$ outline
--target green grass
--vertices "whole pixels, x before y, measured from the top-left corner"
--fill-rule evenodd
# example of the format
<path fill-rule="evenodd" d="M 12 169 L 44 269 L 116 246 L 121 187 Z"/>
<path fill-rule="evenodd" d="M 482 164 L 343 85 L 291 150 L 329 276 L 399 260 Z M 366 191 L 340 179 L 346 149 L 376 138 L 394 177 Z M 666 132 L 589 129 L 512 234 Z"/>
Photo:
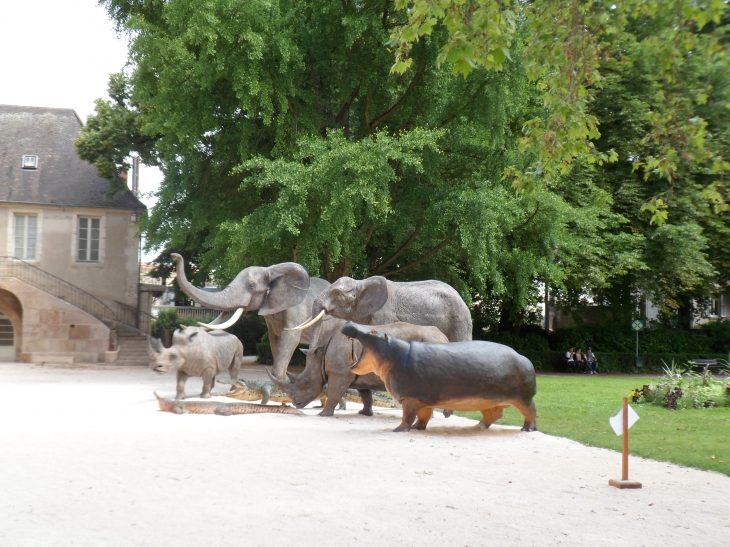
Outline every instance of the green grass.
<path fill-rule="evenodd" d="M 623 397 L 628 395 L 633 388 L 640 388 L 657 377 L 641 377 L 581 376 L 538 376 L 536 402 L 538 409 L 538 428 L 544 433 L 569 438 L 588 445 L 622 451 L 622 438 L 614 433 L 607 420 L 621 409 Z M 630 431 L 630 454 L 718 472 L 730 475 L 730 407 L 673 411 L 649 404 L 631 404 L 640 417 Z M 516 410 L 510 407 L 498 423 L 522 426 L 524 419 Z M 480 412 L 459 413 L 470 418 L 481 419 Z"/>

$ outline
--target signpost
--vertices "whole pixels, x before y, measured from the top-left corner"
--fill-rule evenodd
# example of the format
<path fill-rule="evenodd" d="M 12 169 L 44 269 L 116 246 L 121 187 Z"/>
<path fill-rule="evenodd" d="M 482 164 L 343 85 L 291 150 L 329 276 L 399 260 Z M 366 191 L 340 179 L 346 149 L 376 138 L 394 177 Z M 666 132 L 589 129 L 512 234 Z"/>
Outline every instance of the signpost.
<path fill-rule="evenodd" d="M 617 435 L 623 434 L 622 467 L 622 480 L 609 479 L 609 485 L 622 489 L 633 489 L 642 488 L 641 483 L 636 481 L 630 481 L 628 474 L 629 436 L 628 432 L 630 427 L 640 418 L 628 404 L 628 397 L 623 397 L 623 409 L 615 416 L 608 420 Z"/>
<path fill-rule="evenodd" d="M 643 359 L 639 358 L 638 345 L 639 335 L 639 331 L 644 330 L 644 319 L 633 319 L 631 325 L 632 330 L 636 332 L 636 344 L 635 367 L 639 368 L 643 366 Z"/>

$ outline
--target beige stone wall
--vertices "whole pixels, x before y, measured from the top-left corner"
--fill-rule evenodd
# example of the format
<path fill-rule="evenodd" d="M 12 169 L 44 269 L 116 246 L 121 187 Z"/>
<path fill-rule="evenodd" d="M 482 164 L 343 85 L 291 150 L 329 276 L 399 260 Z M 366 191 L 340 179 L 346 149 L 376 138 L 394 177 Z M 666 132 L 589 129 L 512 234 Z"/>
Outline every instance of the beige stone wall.
<path fill-rule="evenodd" d="M 109 345 L 109 328 L 92 316 L 70 304 L 15 278 L 0 278 L 0 291 L 4 296 L 0 305 L 14 301 L 4 291 L 12 294 L 20 304 L 21 328 L 16 325 L 18 314 L 17 308 L 11 318 L 15 328 L 19 360 L 26 362 L 56 362 L 89 363 L 103 362 Z"/>
<path fill-rule="evenodd" d="M 137 308 L 138 260 L 138 245 L 137 224 L 131 220 L 133 212 L 129 211 L 94 208 L 57 207 L 3 202 L 0 206 L 0 255 L 14 256 L 13 214 L 38 214 L 38 235 L 36 261 L 28 261 L 41 269 L 76 286 L 105 302 L 116 301 Z M 78 216 L 101 218 L 100 251 L 100 263 L 83 263 L 76 261 Z"/>

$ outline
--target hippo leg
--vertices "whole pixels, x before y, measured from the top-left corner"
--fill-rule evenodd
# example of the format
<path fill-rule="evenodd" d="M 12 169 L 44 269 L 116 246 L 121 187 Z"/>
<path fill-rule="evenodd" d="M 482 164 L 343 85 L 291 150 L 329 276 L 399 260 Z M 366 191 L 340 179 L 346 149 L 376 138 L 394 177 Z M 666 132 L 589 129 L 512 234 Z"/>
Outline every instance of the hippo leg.
<path fill-rule="evenodd" d="M 424 405 L 415 399 L 407 398 L 401 402 L 403 412 L 401 424 L 393 432 L 406 432 L 410 430 L 419 412 L 423 407 Z"/>
<path fill-rule="evenodd" d="M 350 377 L 341 375 L 336 375 L 330 374 L 328 378 L 327 399 L 326 406 L 319 414 L 319 416 L 333 416 L 335 409 L 345 394 L 352 381 Z"/>
<path fill-rule="evenodd" d="M 425 430 L 428 423 L 432 416 L 433 412 L 433 407 L 425 407 L 418 411 L 417 416 L 417 420 L 413 427 L 414 429 L 419 430 Z"/>
<path fill-rule="evenodd" d="M 211 390 L 213 386 L 215 378 L 215 370 L 209 368 L 204 371 L 202 375 L 203 383 L 203 389 L 201 394 L 201 398 L 211 398 Z"/>
<path fill-rule="evenodd" d="M 175 399 L 185 399 L 185 385 L 187 380 L 189 376 L 185 373 L 179 370 L 177 372 L 177 379 L 176 394 Z"/>
<path fill-rule="evenodd" d="M 371 390 L 367 389 L 358 390 L 358 391 L 363 403 L 363 409 L 359 411 L 359 415 L 360 414 L 368 416 L 373 416 L 373 412 L 372 407 L 373 403 L 373 399 Z"/>
<path fill-rule="evenodd" d="M 536 423 L 536 407 L 533 400 L 531 400 L 527 403 L 520 401 L 513 401 L 512 403 L 515 408 L 526 418 L 523 426 L 522 431 L 537 431 L 538 429 Z"/>
<path fill-rule="evenodd" d="M 482 414 L 482 419 L 479 424 L 479 428 L 480 427 L 487 429 L 495 422 L 500 419 L 503 415 L 503 407 L 498 406 L 480 410 Z"/>

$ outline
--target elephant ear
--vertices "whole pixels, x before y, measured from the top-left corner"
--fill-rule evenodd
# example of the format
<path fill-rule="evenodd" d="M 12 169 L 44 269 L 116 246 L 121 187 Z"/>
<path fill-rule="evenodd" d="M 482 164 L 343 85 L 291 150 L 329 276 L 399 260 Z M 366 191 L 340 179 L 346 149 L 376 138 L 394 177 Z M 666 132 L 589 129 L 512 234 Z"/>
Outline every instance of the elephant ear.
<path fill-rule="evenodd" d="M 357 320 L 361 320 L 372 315 L 383 307 L 387 301 L 388 297 L 387 280 L 381 276 L 374 276 L 361 281 L 358 293 L 358 300 L 356 305 L 357 315 Z"/>
<path fill-rule="evenodd" d="M 259 310 L 259 315 L 267 315 L 276 313 L 299 304 L 305 299 L 310 285 L 310 278 L 305 268 L 299 264 L 288 262 L 271 266 L 265 269 L 268 280 L 268 291 L 263 304 Z"/>

